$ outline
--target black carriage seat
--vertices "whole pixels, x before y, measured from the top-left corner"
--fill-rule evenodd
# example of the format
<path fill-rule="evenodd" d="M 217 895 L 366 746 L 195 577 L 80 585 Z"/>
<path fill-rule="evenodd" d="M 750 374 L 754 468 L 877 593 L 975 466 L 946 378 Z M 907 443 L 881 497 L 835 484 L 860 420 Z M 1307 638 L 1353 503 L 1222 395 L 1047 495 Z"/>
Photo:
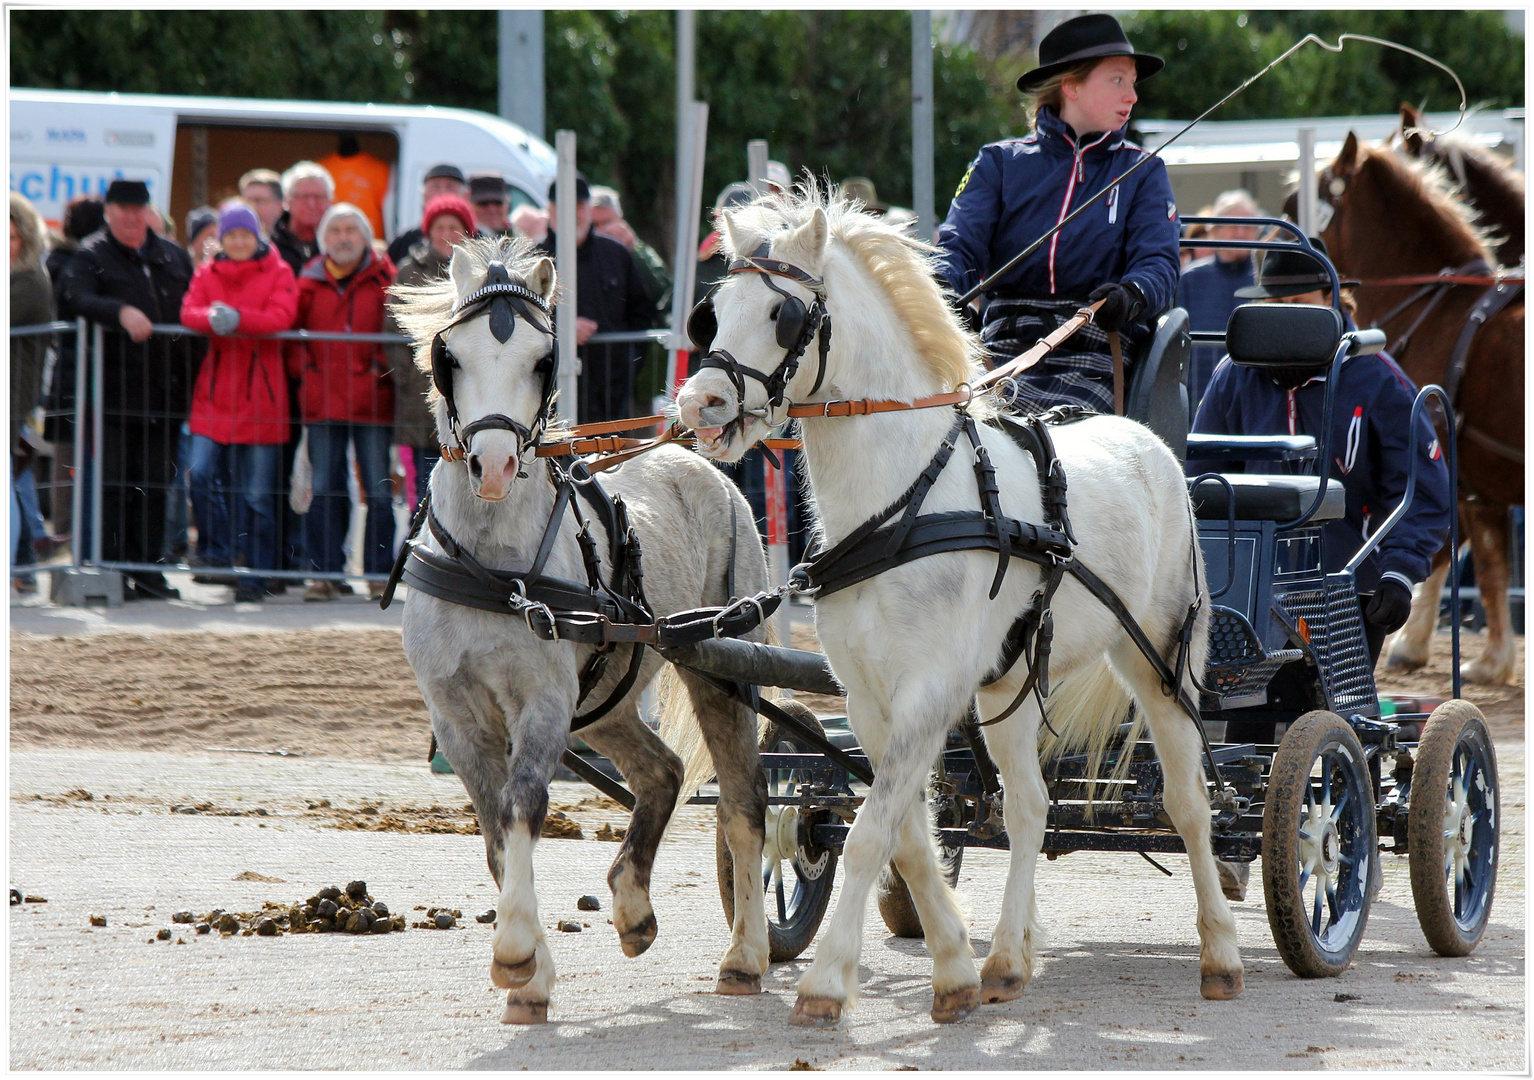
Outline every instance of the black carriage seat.
<path fill-rule="evenodd" d="M 1234 492 L 1235 520 L 1287 522 L 1296 519 L 1310 507 L 1316 496 L 1319 480 L 1317 476 L 1277 474 L 1237 474 L 1223 474 Z M 1200 520 L 1227 520 L 1229 497 L 1223 484 L 1216 480 L 1206 479 L 1194 486 L 1191 477 L 1189 483 L 1196 516 Z M 1345 491 L 1337 479 L 1328 478 L 1325 498 L 1310 519 L 1314 523 L 1338 519 L 1345 515 Z"/>
<path fill-rule="evenodd" d="M 1328 306 L 1296 304 L 1242 304 L 1231 313 L 1226 330 L 1225 349 L 1234 363 L 1268 370 L 1325 366 L 1333 361 L 1343 340 L 1344 324 L 1340 314 Z M 1233 490 L 1236 519 L 1284 522 L 1296 519 L 1314 503 L 1320 478 L 1306 475 L 1225 473 Z M 1308 436 L 1266 435 L 1211 435 L 1192 437 L 1197 457 L 1219 460 L 1290 460 L 1315 458 L 1315 440 Z M 1230 498 L 1220 481 L 1207 480 L 1190 487 L 1198 519 L 1219 520 L 1227 518 Z M 1310 520 L 1319 522 L 1341 518 L 1345 512 L 1345 493 L 1340 481 L 1329 477 L 1324 498 Z"/>
<path fill-rule="evenodd" d="M 1191 340 L 1188 333 L 1188 313 L 1182 308 L 1174 308 L 1157 321 L 1154 333 L 1143 354 L 1132 366 L 1125 395 L 1125 412 L 1128 417 L 1146 425 L 1172 449 L 1179 462 L 1185 460 L 1190 416 L 1186 382 L 1191 352 Z"/>

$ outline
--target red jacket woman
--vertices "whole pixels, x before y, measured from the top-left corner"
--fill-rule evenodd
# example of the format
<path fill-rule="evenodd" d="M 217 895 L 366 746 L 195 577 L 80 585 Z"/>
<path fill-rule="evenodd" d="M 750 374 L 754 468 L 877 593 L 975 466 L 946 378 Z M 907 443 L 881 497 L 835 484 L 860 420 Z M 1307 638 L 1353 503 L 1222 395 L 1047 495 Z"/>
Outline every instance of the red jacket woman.
<path fill-rule="evenodd" d="M 288 441 L 289 413 L 282 343 L 272 339 L 258 340 L 243 335 L 267 335 L 292 328 L 299 298 L 292 270 L 274 248 L 262 242 L 253 257 L 240 261 L 221 254 L 203 264 L 194 274 L 179 313 L 182 324 L 205 333 L 214 333 L 209 317 L 213 304 L 221 303 L 239 312 L 237 333 L 243 336 L 213 336 L 195 386 L 190 417 L 190 431 L 224 444 L 280 444 Z"/>
<path fill-rule="evenodd" d="M 326 422 L 394 424 L 394 386 L 383 344 L 312 340 L 299 344 L 288 355 L 290 375 L 303 380 L 300 398 L 304 423 Z M 380 333 L 384 323 L 386 292 L 395 277 L 392 262 L 368 248 L 356 266 L 339 273 L 327 255 L 319 255 L 307 264 L 299 276 L 298 329 L 336 333 Z"/>

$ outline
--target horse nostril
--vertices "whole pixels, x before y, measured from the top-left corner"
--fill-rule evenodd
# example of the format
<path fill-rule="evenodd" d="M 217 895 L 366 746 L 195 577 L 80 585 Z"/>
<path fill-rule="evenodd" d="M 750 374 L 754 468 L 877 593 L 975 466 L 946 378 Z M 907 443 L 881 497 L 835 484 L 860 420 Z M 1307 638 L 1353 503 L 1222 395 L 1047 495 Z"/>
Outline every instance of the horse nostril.
<path fill-rule="evenodd" d="M 473 479 L 476 481 L 482 480 L 483 470 L 479 455 L 470 455 L 467 460 L 468 469 Z"/>
<path fill-rule="evenodd" d="M 718 408 L 725 406 L 725 400 L 717 394 L 705 394 L 704 408 Z"/>

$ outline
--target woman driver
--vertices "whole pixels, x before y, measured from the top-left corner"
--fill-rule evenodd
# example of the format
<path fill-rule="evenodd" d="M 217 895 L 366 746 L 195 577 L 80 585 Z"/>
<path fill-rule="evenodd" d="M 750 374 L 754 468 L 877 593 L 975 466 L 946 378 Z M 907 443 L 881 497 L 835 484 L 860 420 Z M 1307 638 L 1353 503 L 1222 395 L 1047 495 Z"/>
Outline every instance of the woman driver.
<path fill-rule="evenodd" d="M 986 145 L 968 168 L 939 231 L 939 271 L 957 294 L 985 279 L 982 340 L 998 361 L 1015 356 L 1057 327 L 1088 300 L 1104 300 L 1093 322 L 1017 378 L 1016 400 L 1036 410 L 1070 402 L 1102 412 L 1114 411 L 1113 364 L 1107 333 L 1122 330 L 1132 346 L 1148 337 L 1147 322 L 1172 304 L 1179 275 L 1177 210 L 1164 164 L 1158 158 L 1147 163 L 1000 280 L 988 276 L 1127 171 L 1147 153 L 1124 138 L 1139 81 L 1151 77 L 1164 65 L 1159 57 L 1135 53 L 1114 16 L 1093 13 L 1068 20 L 1049 32 L 1040 45 L 1040 66 L 1018 78 L 1035 128 L 1029 135 Z"/>

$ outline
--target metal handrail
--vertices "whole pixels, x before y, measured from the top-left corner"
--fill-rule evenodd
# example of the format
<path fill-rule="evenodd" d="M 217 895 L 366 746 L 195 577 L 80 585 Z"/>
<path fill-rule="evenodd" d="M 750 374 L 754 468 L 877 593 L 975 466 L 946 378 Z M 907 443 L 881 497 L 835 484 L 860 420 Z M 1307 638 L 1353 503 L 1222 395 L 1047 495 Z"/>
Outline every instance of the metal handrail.
<path fill-rule="evenodd" d="M 57 320 L 51 322 L 10 327 L 10 337 L 32 336 L 73 331 L 76 329 L 76 323 L 67 321 Z"/>
<path fill-rule="evenodd" d="M 302 330 L 290 330 L 264 335 L 250 335 L 237 333 L 230 335 L 213 335 L 179 324 L 153 323 L 152 328 L 154 333 L 170 335 L 207 337 L 226 336 L 252 340 L 309 341 L 336 341 L 369 344 L 394 344 L 413 345 L 415 340 L 406 335 L 391 333 L 348 333 Z M 589 338 L 587 344 L 666 342 L 669 338 L 669 330 L 645 330 L 638 331 L 598 333 Z M 73 324 L 63 323 L 37 324 L 52 329 L 71 329 Z M 12 328 L 12 335 L 16 336 L 19 330 L 34 330 L 39 333 L 47 331 L 31 327 Z"/>

